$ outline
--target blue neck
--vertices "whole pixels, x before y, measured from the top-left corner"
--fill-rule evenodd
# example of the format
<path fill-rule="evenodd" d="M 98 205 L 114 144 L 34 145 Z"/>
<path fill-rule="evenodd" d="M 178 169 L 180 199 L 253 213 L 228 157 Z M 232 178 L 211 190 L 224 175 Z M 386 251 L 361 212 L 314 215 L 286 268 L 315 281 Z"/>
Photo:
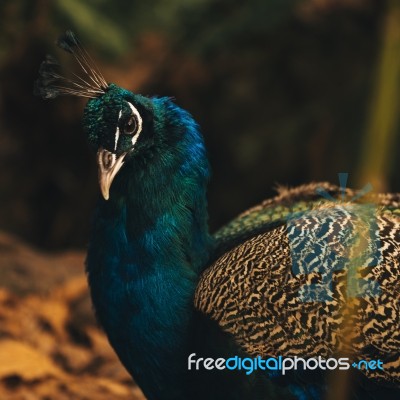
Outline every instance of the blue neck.
<path fill-rule="evenodd" d="M 212 245 L 207 226 L 206 184 L 208 177 L 208 166 L 201 137 L 195 126 L 186 124 L 185 130 L 175 145 L 173 154 L 155 154 L 151 162 L 136 169 L 127 162 L 113 185 L 109 201 L 100 200 L 95 215 L 87 261 L 87 269 L 92 298 L 99 319 L 120 359 L 139 384 L 149 399 L 157 397 L 158 392 L 170 393 L 172 398 L 182 397 L 177 382 L 182 379 L 184 360 L 187 355 L 187 346 L 193 310 L 193 298 L 200 271 L 207 263 Z"/>

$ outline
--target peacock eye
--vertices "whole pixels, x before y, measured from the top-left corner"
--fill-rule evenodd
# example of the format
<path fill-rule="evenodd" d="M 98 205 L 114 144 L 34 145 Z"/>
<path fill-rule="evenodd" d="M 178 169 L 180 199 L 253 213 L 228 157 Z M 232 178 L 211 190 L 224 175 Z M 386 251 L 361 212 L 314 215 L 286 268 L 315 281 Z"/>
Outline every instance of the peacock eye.
<path fill-rule="evenodd" d="M 132 135 L 135 133 L 136 133 L 138 125 L 136 117 L 133 114 L 124 125 L 124 129 L 123 131 L 125 134 Z"/>

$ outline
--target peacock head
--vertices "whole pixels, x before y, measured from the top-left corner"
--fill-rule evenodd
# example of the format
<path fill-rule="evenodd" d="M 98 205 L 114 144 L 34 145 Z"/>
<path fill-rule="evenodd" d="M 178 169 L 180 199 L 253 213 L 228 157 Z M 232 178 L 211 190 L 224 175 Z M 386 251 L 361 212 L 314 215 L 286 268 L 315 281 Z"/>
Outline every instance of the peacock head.
<path fill-rule="evenodd" d="M 108 200 L 112 182 L 125 163 L 133 164 L 131 160 L 150 153 L 156 141 L 163 141 L 162 129 L 157 129 L 154 116 L 156 107 L 155 100 L 133 93 L 114 84 L 108 84 L 98 70 L 95 64 L 71 30 L 67 32 L 59 38 L 57 44 L 64 50 L 72 54 L 78 62 L 84 73 L 83 77 L 76 75 L 73 81 L 62 76 L 57 72 L 58 64 L 56 60 L 49 55 L 42 64 L 39 71 L 40 77 L 35 84 L 35 93 L 46 99 L 53 98 L 63 94 L 75 95 L 90 98 L 85 107 L 83 125 L 90 144 L 95 150 L 97 155 L 100 188 L 104 199 Z"/>
<path fill-rule="evenodd" d="M 149 151 L 153 143 L 153 101 L 146 97 L 135 94 L 114 84 L 109 84 L 105 90 L 105 93 L 88 101 L 84 113 L 84 128 L 91 146 L 96 150 L 99 173 L 99 183 L 103 197 L 107 200 L 109 196 L 110 187 L 115 177 L 125 162 L 131 160 L 137 155 L 142 155 Z"/>

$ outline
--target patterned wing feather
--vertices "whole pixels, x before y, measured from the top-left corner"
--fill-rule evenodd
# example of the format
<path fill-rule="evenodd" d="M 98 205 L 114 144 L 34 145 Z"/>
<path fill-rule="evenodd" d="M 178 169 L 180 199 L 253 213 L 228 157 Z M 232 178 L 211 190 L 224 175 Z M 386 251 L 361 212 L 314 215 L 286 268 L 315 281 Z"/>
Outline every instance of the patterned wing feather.
<path fill-rule="evenodd" d="M 196 291 L 195 307 L 217 322 L 223 330 L 231 334 L 242 349 L 252 356 L 282 356 L 325 357 L 344 354 L 352 360 L 363 359 L 381 359 L 385 366 L 384 370 L 379 369 L 363 371 L 370 378 L 400 383 L 400 224 L 398 195 L 382 195 L 374 197 L 374 203 L 362 204 L 311 201 L 301 212 L 287 216 L 283 223 L 264 232 L 249 237 L 219 257 L 203 274 Z M 253 209 L 249 212 L 255 220 L 257 212 L 266 215 L 265 208 L 278 206 L 279 200 L 269 202 Z M 281 196 L 286 196 L 286 205 L 290 205 L 292 200 L 301 201 L 301 187 L 296 189 L 296 196 L 291 196 L 290 190 Z M 304 189 L 309 192 L 310 184 Z"/>

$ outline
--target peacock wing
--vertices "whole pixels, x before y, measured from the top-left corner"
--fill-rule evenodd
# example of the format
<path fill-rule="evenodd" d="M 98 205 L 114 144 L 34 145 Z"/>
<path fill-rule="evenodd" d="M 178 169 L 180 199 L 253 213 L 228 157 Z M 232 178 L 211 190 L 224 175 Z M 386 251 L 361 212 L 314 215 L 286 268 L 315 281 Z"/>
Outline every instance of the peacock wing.
<path fill-rule="evenodd" d="M 382 359 L 385 369 L 362 370 L 368 377 L 400 383 L 400 268 L 399 262 L 400 248 L 400 218 L 398 214 L 398 195 L 380 195 L 375 198 L 375 203 L 364 204 L 333 202 L 309 202 L 305 210 L 288 216 L 281 224 L 264 232 L 253 235 L 224 253 L 203 272 L 195 294 L 195 307 L 217 323 L 224 331 L 229 333 L 243 350 L 251 356 L 281 356 L 324 357 L 347 355 L 352 362 L 361 359 Z M 265 212 L 264 208 L 277 206 L 273 202 L 258 208 L 258 212 Z"/>

